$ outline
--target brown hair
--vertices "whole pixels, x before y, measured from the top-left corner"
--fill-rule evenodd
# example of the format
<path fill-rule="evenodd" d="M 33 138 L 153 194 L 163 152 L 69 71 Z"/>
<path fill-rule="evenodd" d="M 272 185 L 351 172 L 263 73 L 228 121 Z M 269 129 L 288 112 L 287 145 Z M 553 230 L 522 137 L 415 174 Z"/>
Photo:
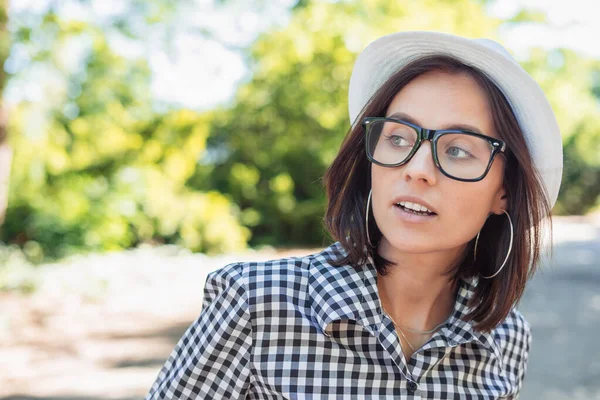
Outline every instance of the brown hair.
<path fill-rule="evenodd" d="M 499 274 L 490 279 L 480 279 L 468 306 L 473 310 L 465 317 L 469 321 L 476 321 L 475 329 L 489 332 L 506 318 L 523 293 L 526 283 L 534 274 L 539 257 L 542 240 L 543 223 L 547 221 L 551 233 L 550 205 L 538 172 L 533 163 L 521 129 L 508 101 L 498 87 L 481 71 L 449 56 L 435 55 L 421 58 L 411 62 L 388 79 L 365 106 L 346 136 L 335 159 L 323 177 L 328 203 L 324 221 L 327 230 L 333 238 L 339 242 L 347 252 L 347 256 L 331 262 L 336 266 L 350 264 L 357 269 L 365 263 L 368 255 L 372 256 L 377 270 L 381 275 L 386 275 L 389 267 L 396 264 L 378 255 L 375 248 L 382 235 L 374 222 L 369 224 L 369 234 L 374 247 L 368 246 L 365 223 L 366 200 L 371 186 L 371 164 L 365 154 L 364 141 L 365 133 L 360 121 L 367 116 L 383 116 L 395 95 L 414 78 L 432 70 L 458 74 L 465 74 L 473 78 L 486 93 L 492 113 L 494 127 L 499 137 L 508 144 L 503 182 L 507 191 L 508 205 L 514 228 L 513 248 L 507 263 Z M 489 276 L 496 272 L 504 260 L 509 247 L 510 229 L 506 215 L 490 216 L 481 231 L 477 249 L 477 260 L 472 260 L 475 238 L 470 241 L 456 266 L 448 272 L 450 282 L 455 283 L 458 278 L 465 279 L 480 275 Z M 370 209 L 370 222 L 375 219 Z"/>

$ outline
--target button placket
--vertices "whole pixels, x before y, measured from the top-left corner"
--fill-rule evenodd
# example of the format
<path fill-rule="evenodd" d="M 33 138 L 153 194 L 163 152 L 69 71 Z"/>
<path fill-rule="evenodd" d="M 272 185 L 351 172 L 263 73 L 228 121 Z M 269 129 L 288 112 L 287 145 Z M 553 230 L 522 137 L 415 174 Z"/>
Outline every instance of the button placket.
<path fill-rule="evenodd" d="M 408 364 L 405 359 L 398 336 L 395 330 L 391 331 L 388 325 L 385 325 L 385 319 L 384 317 L 380 328 L 377 333 L 377 338 L 381 346 L 388 351 L 391 356 L 394 363 L 398 368 L 403 377 L 406 379 L 408 392 L 412 394 L 416 392 L 419 387 L 417 381 L 411 376 Z M 391 320 L 388 319 L 388 324 L 393 326 Z M 390 342 L 386 346 L 384 339 Z"/>

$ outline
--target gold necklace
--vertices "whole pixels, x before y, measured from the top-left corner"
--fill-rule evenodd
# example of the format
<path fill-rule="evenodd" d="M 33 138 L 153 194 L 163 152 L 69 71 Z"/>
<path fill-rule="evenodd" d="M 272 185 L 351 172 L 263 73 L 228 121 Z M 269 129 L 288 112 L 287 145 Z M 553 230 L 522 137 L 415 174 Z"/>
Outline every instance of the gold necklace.
<path fill-rule="evenodd" d="M 414 347 L 410 342 L 406 336 L 402 331 L 395 323 L 393 320 L 392 321 L 397 328 L 402 337 L 404 338 L 413 352 L 415 352 L 415 348 Z M 391 320 L 391 317 L 390 318 Z"/>
<path fill-rule="evenodd" d="M 383 311 L 388 315 L 394 325 L 398 330 L 398 331 L 401 335 L 406 341 L 413 352 L 415 351 L 414 347 L 408 339 L 404 333 L 398 325 L 387 311 L 382 307 Z"/>
<path fill-rule="evenodd" d="M 434 328 L 430 330 L 426 331 L 422 331 L 410 329 L 405 327 L 401 327 L 404 329 L 410 332 L 422 334 L 428 334 L 433 333 L 436 331 L 446 323 L 450 318 L 450 315 L 446 320 L 438 325 Z M 385 309 L 382 304 L 382 308 L 384 312 L 388 315 L 394 324 L 395 325 L 400 328 L 400 325 L 395 322 L 391 316 Z"/>
<path fill-rule="evenodd" d="M 415 349 L 404 333 L 401 328 L 394 320 L 391 316 L 385 309 L 382 304 L 382 309 L 391 320 L 394 325 L 398 330 L 398 331 L 405 340 L 413 352 L 415 352 Z M 413 332 L 423 334 L 433 333 L 434 332 L 440 327 L 446 323 L 446 321 L 444 321 L 444 322 L 440 324 L 433 329 L 428 331 L 419 331 L 411 330 L 411 332 Z"/>

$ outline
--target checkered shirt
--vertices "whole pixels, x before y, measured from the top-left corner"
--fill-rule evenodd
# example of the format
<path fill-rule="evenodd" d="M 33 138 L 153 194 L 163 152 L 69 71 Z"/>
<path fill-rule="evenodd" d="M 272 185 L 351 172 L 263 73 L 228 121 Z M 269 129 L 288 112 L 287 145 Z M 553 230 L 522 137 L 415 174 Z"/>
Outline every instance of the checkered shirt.
<path fill-rule="evenodd" d="M 480 333 L 460 317 L 468 313 L 467 301 L 472 294 L 476 281 L 461 280 L 453 315 L 407 362 L 392 321 L 382 311 L 376 283 L 377 274 L 371 257 L 359 273 L 350 265 L 335 267 L 329 261 L 347 253 L 337 241 L 322 251 L 305 257 L 293 257 L 261 262 L 231 263 L 209 274 L 205 283 L 203 307 L 199 317 L 184 334 L 162 368 L 145 399 L 464 399 L 517 399 L 525 376 L 531 340 L 530 325 L 516 308 L 491 333 Z"/>

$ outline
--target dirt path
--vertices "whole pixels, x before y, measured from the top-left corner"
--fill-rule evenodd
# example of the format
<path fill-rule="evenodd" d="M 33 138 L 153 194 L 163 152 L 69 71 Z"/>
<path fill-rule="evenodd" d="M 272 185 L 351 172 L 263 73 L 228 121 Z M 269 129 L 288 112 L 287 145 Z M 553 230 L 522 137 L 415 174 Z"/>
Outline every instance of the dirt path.
<path fill-rule="evenodd" d="M 0 293 L 0 399 L 140 399 L 145 395 L 174 345 L 201 310 L 204 282 L 208 273 L 231 262 L 243 260 L 264 260 L 293 255 L 311 254 L 319 249 L 251 252 L 211 258 L 166 248 L 130 251 L 111 255 L 85 257 L 62 266 L 44 268 L 37 293 L 28 296 L 14 293 Z"/>

